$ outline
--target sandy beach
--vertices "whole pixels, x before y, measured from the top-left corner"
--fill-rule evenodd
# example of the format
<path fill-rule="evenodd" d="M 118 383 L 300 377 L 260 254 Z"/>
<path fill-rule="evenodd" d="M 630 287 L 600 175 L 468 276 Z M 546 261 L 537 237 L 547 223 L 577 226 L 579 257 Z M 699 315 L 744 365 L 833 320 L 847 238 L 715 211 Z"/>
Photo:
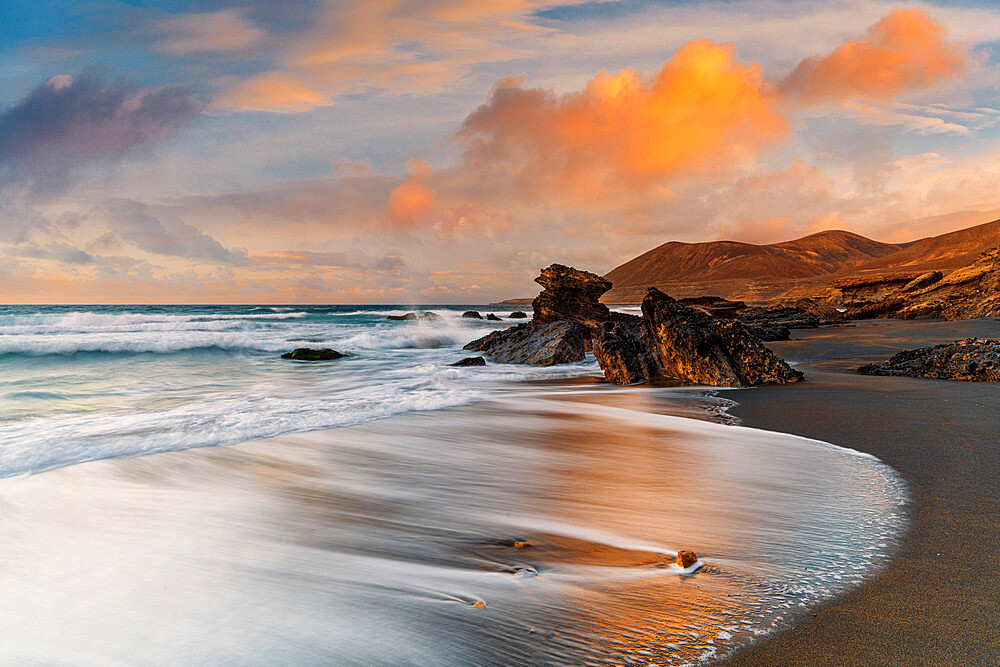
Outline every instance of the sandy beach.
<path fill-rule="evenodd" d="M 795 620 L 792 625 L 724 662 L 729 665 L 996 665 L 1000 656 L 1000 608 L 996 596 L 1000 586 L 1000 395 L 993 385 L 920 379 L 864 377 L 853 373 L 858 364 L 885 359 L 895 351 L 976 335 L 996 337 L 1000 332 L 998 320 L 957 322 L 870 321 L 843 327 L 795 332 L 793 341 L 772 344 L 774 350 L 806 372 L 808 381 L 798 386 L 756 388 L 726 394 L 740 403 L 731 412 L 751 426 L 817 438 L 873 454 L 903 474 L 910 487 L 909 528 L 886 570 L 854 591 Z"/>

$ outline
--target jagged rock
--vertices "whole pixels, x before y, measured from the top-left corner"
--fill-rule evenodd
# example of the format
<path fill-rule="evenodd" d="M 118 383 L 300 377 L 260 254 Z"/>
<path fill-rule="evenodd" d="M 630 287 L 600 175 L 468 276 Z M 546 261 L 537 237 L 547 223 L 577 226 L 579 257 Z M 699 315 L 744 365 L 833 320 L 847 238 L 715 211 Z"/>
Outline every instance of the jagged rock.
<path fill-rule="evenodd" d="M 644 334 L 655 369 L 659 375 L 693 383 L 717 386 L 744 386 L 761 384 L 798 382 L 803 378 L 802 373 L 794 370 L 767 348 L 739 322 L 717 320 L 706 314 L 682 305 L 656 288 L 649 288 L 642 304 Z"/>
<path fill-rule="evenodd" d="M 558 321 L 572 321 L 584 324 L 596 331 L 609 319 L 611 314 L 608 307 L 598 301 L 600 297 L 612 287 L 611 282 L 595 274 L 558 264 L 554 264 L 542 270 L 535 282 L 542 286 L 543 290 L 533 301 L 533 323 L 542 324 Z"/>
<path fill-rule="evenodd" d="M 513 311 L 508 316 L 509 319 L 523 319 L 527 318 L 526 312 L 518 311 Z"/>
<path fill-rule="evenodd" d="M 429 311 L 425 311 L 425 312 L 421 314 L 420 319 L 426 321 L 435 321 L 433 322 L 443 321 L 443 317 L 437 313 Z"/>
<path fill-rule="evenodd" d="M 676 555 L 675 561 L 677 565 L 684 569 L 689 568 L 697 562 L 698 558 L 696 553 L 690 550 L 679 550 Z"/>
<path fill-rule="evenodd" d="M 347 356 L 329 348 L 320 349 L 302 348 L 297 348 L 291 352 L 282 354 L 280 358 L 287 359 L 305 361 L 317 361 L 338 359 Z"/>
<path fill-rule="evenodd" d="M 483 319 L 482 315 L 477 311 L 465 311 L 462 316 L 463 318 L 478 319 Z"/>
<path fill-rule="evenodd" d="M 465 350 L 482 352 L 498 363 L 526 364 L 544 366 L 581 361 L 585 356 L 586 345 L 589 339 L 589 331 L 587 327 L 577 322 L 559 321 L 539 325 L 524 323 L 505 329 L 493 332 L 464 346 Z"/>
<path fill-rule="evenodd" d="M 489 313 L 485 318 L 486 320 L 493 321 L 501 321 L 501 318 L 497 316 L 493 313 Z"/>
<path fill-rule="evenodd" d="M 730 319 L 735 318 L 739 313 L 747 308 L 747 304 L 742 301 L 733 301 L 717 296 L 701 296 L 678 299 L 678 302 L 686 306 L 692 307 L 706 312 L 714 317 Z"/>
<path fill-rule="evenodd" d="M 814 328 L 820 325 L 820 317 L 795 306 L 776 305 L 772 306 L 750 308 L 740 313 L 738 318 L 743 324 L 762 326 L 779 326 L 793 329 Z"/>
<path fill-rule="evenodd" d="M 743 323 L 746 330 L 759 340 L 763 342 L 785 341 L 790 339 L 790 330 L 788 327 L 776 324 L 761 324 L 757 325 Z"/>
<path fill-rule="evenodd" d="M 389 315 L 385 318 L 388 320 L 395 321 L 410 321 L 417 320 L 418 316 L 414 312 L 409 312 L 403 315 Z"/>
<path fill-rule="evenodd" d="M 943 277 L 942 271 L 931 271 L 921 274 L 899 289 L 904 293 L 912 292 L 929 286 L 940 281 Z"/>
<path fill-rule="evenodd" d="M 885 362 L 866 365 L 859 368 L 857 372 L 865 375 L 904 376 L 965 381 L 992 382 L 1000 382 L 1000 339 L 967 338 L 956 342 L 905 351 L 898 353 Z"/>
<path fill-rule="evenodd" d="M 448 365 L 455 367 L 485 366 L 486 362 L 484 358 L 480 356 L 475 357 L 468 357 Z"/>
<path fill-rule="evenodd" d="M 593 352 L 608 381 L 621 385 L 637 382 L 651 376 L 655 367 L 649 360 L 647 343 L 643 338 L 637 317 L 635 322 L 606 322 L 603 328 L 593 339 Z"/>

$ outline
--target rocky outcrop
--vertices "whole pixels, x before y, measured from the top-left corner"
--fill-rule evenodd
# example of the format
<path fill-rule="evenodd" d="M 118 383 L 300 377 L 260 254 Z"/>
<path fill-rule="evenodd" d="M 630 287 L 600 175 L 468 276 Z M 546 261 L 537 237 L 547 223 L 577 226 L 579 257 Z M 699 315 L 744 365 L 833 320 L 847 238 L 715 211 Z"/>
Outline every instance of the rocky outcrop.
<path fill-rule="evenodd" d="M 508 316 L 509 319 L 526 319 L 528 315 L 522 311 L 513 311 Z"/>
<path fill-rule="evenodd" d="M 599 302 L 599 298 L 613 286 L 611 282 L 595 274 L 558 264 L 553 264 L 544 269 L 535 281 L 543 287 L 542 291 L 533 301 L 533 321 L 536 325 L 559 321 L 573 321 L 586 325 L 596 332 L 612 315 L 607 306 Z"/>
<path fill-rule="evenodd" d="M 631 384 L 655 375 L 655 366 L 651 361 L 646 340 L 643 337 L 638 317 L 634 322 L 621 321 L 617 322 L 606 322 L 603 328 L 593 339 L 592 346 L 593 352 L 608 381 L 621 385 Z"/>
<path fill-rule="evenodd" d="M 654 371 L 661 376 L 676 378 L 687 382 L 717 386 L 741 386 L 790 383 L 802 380 L 802 373 L 794 370 L 767 348 L 739 322 L 718 320 L 706 314 L 682 305 L 658 289 L 650 288 L 642 304 L 642 326 Z"/>
<path fill-rule="evenodd" d="M 438 313 L 427 311 L 419 315 L 414 312 L 409 312 L 403 315 L 388 315 L 385 319 L 392 321 L 414 321 L 418 320 L 429 321 L 441 321 L 444 319 Z"/>
<path fill-rule="evenodd" d="M 681 568 L 686 569 L 696 564 L 698 557 L 696 553 L 690 550 L 681 549 L 683 550 L 678 551 L 675 558 L 675 563 Z"/>
<path fill-rule="evenodd" d="M 465 311 L 462 316 L 463 318 L 476 319 L 483 319 L 482 315 L 477 311 Z"/>
<path fill-rule="evenodd" d="M 455 367 L 462 367 L 485 366 L 486 362 L 484 358 L 480 356 L 475 357 L 468 357 L 448 365 Z"/>
<path fill-rule="evenodd" d="M 795 306 L 777 306 L 748 308 L 739 314 L 738 319 L 758 338 L 763 341 L 789 340 L 791 329 L 815 328 L 820 325 L 820 317 Z"/>
<path fill-rule="evenodd" d="M 488 313 L 485 319 L 491 321 L 501 321 L 502 318 L 501 318 L 497 316 L 493 313 Z"/>
<path fill-rule="evenodd" d="M 902 376 L 965 381 L 992 382 L 1000 382 L 1000 340 L 994 339 L 968 338 L 960 341 L 900 352 L 885 362 L 866 365 L 859 368 L 857 372 L 865 375 Z"/>
<path fill-rule="evenodd" d="M 544 366 L 581 361 L 585 356 L 590 333 L 587 327 L 577 322 L 567 321 L 557 321 L 545 324 L 523 323 L 510 328 L 497 331 L 467 344 L 462 349 L 484 353 L 497 363 L 511 363 Z"/>
<path fill-rule="evenodd" d="M 417 313 L 409 312 L 403 315 L 388 315 L 385 319 L 392 321 L 414 321 L 418 319 Z"/>
<path fill-rule="evenodd" d="M 425 311 L 420 317 L 421 320 L 428 321 L 439 322 L 445 320 L 442 316 L 437 313 L 429 311 Z"/>
<path fill-rule="evenodd" d="M 812 314 L 819 318 L 819 325 L 837 324 L 846 322 L 841 310 L 827 302 L 818 301 L 814 299 L 800 299 L 794 303 L 795 307 L 806 313 Z"/>
<path fill-rule="evenodd" d="M 302 348 L 297 348 L 291 352 L 282 354 L 280 358 L 302 361 L 317 361 L 334 360 L 344 357 L 345 355 L 329 348 L 320 349 Z"/>
<path fill-rule="evenodd" d="M 907 319 L 940 318 L 951 320 L 980 318 L 1000 316 L 1000 246 L 986 251 L 972 263 L 944 275 L 939 271 L 883 277 L 882 282 L 874 282 L 870 279 L 863 284 L 856 280 L 848 283 L 841 282 L 834 285 L 844 296 L 848 316 L 852 319 L 866 319 L 876 317 L 893 317 Z"/>

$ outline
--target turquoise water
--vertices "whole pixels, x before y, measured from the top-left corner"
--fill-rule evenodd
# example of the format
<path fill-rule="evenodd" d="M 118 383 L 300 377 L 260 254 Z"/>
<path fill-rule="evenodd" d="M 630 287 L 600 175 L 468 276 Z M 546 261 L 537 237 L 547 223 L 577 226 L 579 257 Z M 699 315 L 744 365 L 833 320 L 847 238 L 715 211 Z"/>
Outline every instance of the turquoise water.
<path fill-rule="evenodd" d="M 497 328 L 510 325 L 461 318 L 466 306 L 418 308 L 440 313 L 442 322 L 388 322 L 385 316 L 413 310 L 381 306 L 272 307 L 268 306 L 1 306 L 0 321 L 0 475 L 12 475 L 101 458 L 233 443 L 292 432 L 355 424 L 408 411 L 455 406 L 486 397 L 497 381 L 592 375 L 597 367 L 593 360 L 551 369 L 510 366 L 453 369 L 447 365 L 464 356 L 460 346 Z M 327 363 L 300 363 L 280 359 L 280 354 L 296 347 L 330 347 L 352 356 Z"/>

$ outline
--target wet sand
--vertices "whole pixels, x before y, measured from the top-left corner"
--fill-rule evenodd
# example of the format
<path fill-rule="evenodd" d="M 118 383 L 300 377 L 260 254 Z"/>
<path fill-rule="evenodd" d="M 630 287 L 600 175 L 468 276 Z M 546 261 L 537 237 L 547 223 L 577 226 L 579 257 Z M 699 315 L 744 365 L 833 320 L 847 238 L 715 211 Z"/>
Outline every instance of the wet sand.
<path fill-rule="evenodd" d="M 796 386 L 759 388 L 726 393 L 740 404 L 732 411 L 745 425 L 810 437 L 871 453 L 902 473 L 910 486 L 910 527 L 886 570 L 843 597 L 816 608 L 785 628 L 723 662 L 732 665 L 1000 665 L 1000 399 L 1000 387 L 987 384 L 904 378 L 865 377 L 852 372 L 859 364 L 887 358 L 894 351 L 971 336 L 1000 336 L 1000 320 L 965 322 L 877 322 L 794 333 L 796 340 L 773 344 L 775 351 L 805 371 L 809 382 Z"/>

